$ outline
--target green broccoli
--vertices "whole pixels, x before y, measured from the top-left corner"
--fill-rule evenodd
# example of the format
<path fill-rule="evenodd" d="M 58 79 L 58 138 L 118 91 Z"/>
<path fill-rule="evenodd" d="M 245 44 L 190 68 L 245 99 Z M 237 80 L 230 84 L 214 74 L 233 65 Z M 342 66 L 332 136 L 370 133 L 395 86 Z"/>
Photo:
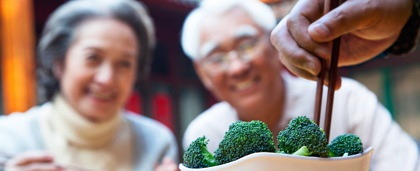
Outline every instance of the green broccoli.
<path fill-rule="evenodd" d="M 218 165 L 227 163 L 238 159 L 252 153 L 261 152 L 276 152 L 274 144 L 273 137 L 271 132 L 268 128 L 266 124 L 260 121 L 254 121 L 248 122 L 238 121 L 229 126 L 229 129 L 226 133 L 223 140 L 219 144 L 219 146 L 214 155 L 216 162 Z"/>
<path fill-rule="evenodd" d="M 358 154 L 363 152 L 363 144 L 361 140 L 357 135 L 351 134 L 342 134 L 344 135 L 337 136 L 328 146 L 330 151 L 329 152 L 329 156 L 332 157 L 340 157 L 344 156 L 347 152 L 347 155 L 351 155 Z"/>
<path fill-rule="evenodd" d="M 293 155 L 308 156 L 312 155 L 312 151 L 311 153 L 308 148 L 306 146 L 302 146 L 300 149 L 293 153 L 291 154 Z"/>
<path fill-rule="evenodd" d="M 328 149 L 328 142 L 325 135 L 324 131 L 320 128 L 315 123 L 305 116 L 300 116 L 290 121 L 287 128 L 279 133 L 278 138 L 277 136 L 279 150 L 287 154 L 291 154 L 295 153 L 295 155 L 311 156 L 324 157 L 328 157 L 329 154 Z M 302 149 L 302 147 L 306 147 Z"/>
<path fill-rule="evenodd" d="M 215 160 L 213 156 L 207 149 L 208 139 L 207 141 L 205 136 L 198 138 L 190 144 L 188 148 L 186 150 L 183 156 L 184 161 L 184 165 L 189 168 L 204 168 L 214 166 L 216 166 Z"/>

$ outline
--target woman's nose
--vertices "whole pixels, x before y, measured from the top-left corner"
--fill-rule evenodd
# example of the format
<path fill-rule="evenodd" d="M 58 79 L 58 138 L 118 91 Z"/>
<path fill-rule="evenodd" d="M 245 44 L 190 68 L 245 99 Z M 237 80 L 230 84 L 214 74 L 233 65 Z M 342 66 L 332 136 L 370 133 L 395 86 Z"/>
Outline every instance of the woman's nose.
<path fill-rule="evenodd" d="M 107 64 L 102 64 L 98 69 L 95 76 L 95 80 L 96 82 L 106 86 L 109 86 L 113 84 L 114 82 L 114 70 L 112 66 L 113 65 Z"/>

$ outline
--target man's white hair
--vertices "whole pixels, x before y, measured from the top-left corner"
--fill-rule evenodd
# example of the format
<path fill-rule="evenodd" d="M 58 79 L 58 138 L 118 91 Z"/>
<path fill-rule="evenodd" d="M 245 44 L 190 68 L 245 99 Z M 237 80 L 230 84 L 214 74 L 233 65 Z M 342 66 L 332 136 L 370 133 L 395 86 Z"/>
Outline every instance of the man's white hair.
<path fill-rule="evenodd" d="M 265 31 L 269 32 L 275 27 L 276 23 L 275 15 L 270 7 L 262 2 L 255 0 L 203 0 L 198 8 L 194 9 L 187 17 L 184 23 L 182 30 L 181 44 L 185 54 L 192 60 L 196 60 L 200 58 L 198 51 L 200 47 L 199 46 L 201 34 L 201 25 L 205 18 L 211 15 L 216 15 L 224 13 L 231 9 L 235 7 L 239 7 L 245 10 L 255 22 L 258 25 Z"/>

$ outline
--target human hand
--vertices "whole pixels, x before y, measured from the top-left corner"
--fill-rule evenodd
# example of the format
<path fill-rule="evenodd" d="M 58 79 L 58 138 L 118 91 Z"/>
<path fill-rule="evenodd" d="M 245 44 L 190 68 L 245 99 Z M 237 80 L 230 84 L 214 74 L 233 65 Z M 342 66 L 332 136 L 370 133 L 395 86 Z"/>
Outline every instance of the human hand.
<path fill-rule="evenodd" d="M 57 171 L 61 171 L 66 170 L 62 167 L 58 166 L 53 163 L 53 157 L 49 154 L 45 152 L 41 151 L 29 151 L 31 152 L 27 152 L 19 154 L 14 157 L 5 163 L 5 171 Z"/>
<path fill-rule="evenodd" d="M 172 158 L 168 157 L 164 157 L 162 161 L 162 164 L 161 165 L 157 165 L 156 163 L 155 170 L 156 171 L 179 171 L 177 163 L 175 163 L 175 162 Z"/>
<path fill-rule="evenodd" d="M 412 0 L 348 0 L 324 16 L 323 17 L 324 0 L 299 0 L 289 15 L 284 18 L 276 27 L 271 34 L 271 39 L 272 43 L 280 53 L 280 60 L 291 72 L 301 77 L 311 80 L 316 80 L 316 75 L 321 71 L 321 64 L 317 56 L 326 59 L 328 64 L 331 57 L 331 45 L 330 41 L 342 35 L 342 38 L 338 66 L 345 66 L 359 64 L 372 58 L 384 51 L 395 42 L 408 19 L 411 13 L 412 5 Z M 341 85 L 341 80 L 338 76 L 336 88 Z M 328 78 L 326 78 L 324 83 L 328 84 Z"/>

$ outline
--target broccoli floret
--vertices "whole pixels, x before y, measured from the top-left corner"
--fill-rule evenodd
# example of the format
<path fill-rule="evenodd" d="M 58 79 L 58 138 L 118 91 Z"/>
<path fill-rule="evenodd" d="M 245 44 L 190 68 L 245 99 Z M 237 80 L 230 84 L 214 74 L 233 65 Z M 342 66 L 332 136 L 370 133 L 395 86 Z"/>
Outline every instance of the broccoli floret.
<path fill-rule="evenodd" d="M 325 135 L 324 131 L 320 128 L 315 123 L 305 116 L 300 116 L 290 121 L 287 128 L 279 133 L 278 138 L 277 136 L 279 150 L 287 154 L 292 154 L 296 152 L 304 146 L 307 148 L 307 152 L 303 153 L 296 153 L 296 155 L 313 156 L 324 157 L 328 157 L 329 153 L 328 152 L 328 142 Z"/>
<path fill-rule="evenodd" d="M 189 168 L 204 168 L 214 166 L 216 165 L 215 160 L 213 156 L 207 149 L 208 139 L 207 141 L 205 136 L 198 138 L 190 144 L 188 148 L 186 150 L 183 156 L 184 161 L 184 165 Z"/>
<path fill-rule="evenodd" d="M 218 165 L 227 163 L 238 159 L 249 154 L 259 152 L 276 152 L 274 144 L 273 137 L 271 132 L 268 128 L 266 124 L 260 121 L 254 121 L 248 122 L 238 121 L 229 126 L 229 129 L 226 133 L 223 140 L 219 144 L 219 146 L 214 155 L 216 161 Z"/>
<path fill-rule="evenodd" d="M 349 157 L 351 155 L 358 154 L 363 152 L 363 144 L 361 140 L 357 135 L 351 134 L 344 134 L 336 137 L 328 146 L 330 151 L 329 152 L 329 156 L 332 157 L 341 157 L 345 155 L 345 153 L 348 153 Z"/>

